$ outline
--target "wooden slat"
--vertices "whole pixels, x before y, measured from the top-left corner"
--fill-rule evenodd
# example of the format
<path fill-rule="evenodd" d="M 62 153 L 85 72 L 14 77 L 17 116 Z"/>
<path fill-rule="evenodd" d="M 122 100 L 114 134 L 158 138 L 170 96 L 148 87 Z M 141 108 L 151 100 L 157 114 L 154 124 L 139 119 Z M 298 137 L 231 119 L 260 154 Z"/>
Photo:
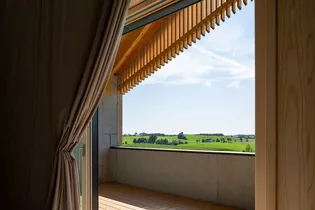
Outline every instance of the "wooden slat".
<path fill-rule="evenodd" d="M 162 55 L 163 49 L 162 50 L 162 45 L 163 37 L 161 31 L 159 31 L 159 36 L 158 49 L 159 55 Z M 163 64 L 164 66 L 164 61 L 162 61 L 162 57 L 159 57 L 159 63 L 160 69 Z"/>
<path fill-rule="evenodd" d="M 158 42 L 157 38 L 157 34 L 155 34 L 153 41 L 154 39 L 153 57 L 153 58 L 157 57 L 158 53 L 157 55 L 157 40 Z M 154 61 L 154 68 L 157 68 L 157 63 L 158 62 Z"/>
<path fill-rule="evenodd" d="M 224 8 L 221 10 L 221 18 L 222 22 L 225 22 L 225 19 L 226 7 L 222 7 Z M 225 0 L 221 0 L 221 4 L 222 6 L 225 2 Z"/>
<path fill-rule="evenodd" d="M 188 15 L 187 19 L 188 25 L 188 30 L 189 32 L 192 28 L 192 22 L 193 24 L 192 18 L 193 20 L 192 15 L 192 7 L 188 7 Z M 192 36 L 193 35 L 189 34 L 187 39 L 187 43 L 190 47 L 192 44 Z"/>
<path fill-rule="evenodd" d="M 192 7 L 192 27 L 195 27 L 197 23 L 197 7 L 195 3 Z M 197 40 L 196 35 L 196 30 L 193 30 L 192 39 L 193 42 L 196 43 L 196 38 Z"/>
<path fill-rule="evenodd" d="M 167 31 L 168 25 L 167 27 L 168 21 L 168 20 L 167 18 L 162 28 L 164 29 L 163 32 L 164 30 L 163 34 L 164 32 L 164 43 L 165 47 L 164 51 L 167 49 L 168 45 L 168 36 L 167 38 L 168 34 Z M 168 58 L 167 53 L 163 53 L 164 57 L 164 62 L 167 63 L 168 63 Z"/>
<path fill-rule="evenodd" d="M 236 2 L 234 1 L 232 1 L 232 11 L 234 15 L 236 12 Z"/>
<path fill-rule="evenodd" d="M 231 16 L 231 6 L 233 6 L 229 3 L 227 6 L 226 13 L 226 15 L 229 19 Z"/>
<path fill-rule="evenodd" d="M 156 51 L 157 55 L 154 57 L 157 57 L 156 62 L 157 69 L 158 68 L 160 68 L 161 64 L 160 66 L 160 61 L 159 57 L 160 53 L 160 46 L 159 48 L 160 44 L 160 37 L 159 30 L 156 34 Z"/>
<path fill-rule="evenodd" d="M 218 25 L 220 25 L 220 17 L 221 13 L 217 13 L 216 18 L 216 25 L 220 26 Z M 216 0 L 216 8 L 215 6 L 216 10 L 220 7 L 221 3 L 221 0 Z"/>
<path fill-rule="evenodd" d="M 131 67 L 129 66 L 127 69 L 127 78 L 131 77 L 130 76 Z M 128 89 L 130 85 L 130 81 L 128 80 L 127 80 L 127 87 Z"/>
<path fill-rule="evenodd" d="M 136 70 L 135 66 L 133 64 L 132 66 L 132 75 L 134 75 Z M 134 87 L 136 83 L 135 77 L 131 77 L 133 78 L 132 81 L 132 86 Z"/>
<path fill-rule="evenodd" d="M 172 22 L 171 29 L 171 33 L 172 31 L 171 36 L 172 36 L 171 39 L 171 43 L 174 43 L 176 40 L 176 18 L 174 13 L 172 16 L 171 14 L 171 24 Z M 176 51 L 175 47 L 176 46 L 172 47 L 172 52 L 171 54 L 174 59 L 175 57 Z"/>
<path fill-rule="evenodd" d="M 129 63 L 135 63 L 130 65 L 134 65 L 135 68 L 126 66 L 126 68 L 122 69 L 119 74 L 121 76 L 119 81 L 120 87 L 124 92 L 129 90 L 167 63 L 178 55 L 190 46 L 212 29 L 215 29 L 215 25 L 219 26 L 221 21 L 224 22 L 226 17 L 231 18 L 231 9 L 234 14 L 236 11 L 236 7 L 240 9 L 244 1 L 245 0 L 203 0 L 203 1 L 175 13 L 163 19 L 160 23 L 159 28 L 150 39 L 143 48 L 133 60 L 129 60 Z M 128 61 L 124 58 L 126 63 Z"/>
<path fill-rule="evenodd" d="M 165 42 L 164 36 L 165 38 L 164 34 L 165 30 L 164 32 L 164 24 L 162 24 L 161 27 L 160 40 L 161 38 L 161 52 L 163 52 L 166 48 L 165 49 L 165 44 L 164 40 Z M 161 65 L 164 65 L 165 61 L 164 63 L 164 57 L 162 53 L 160 54 L 162 54 L 161 57 Z"/>
<path fill-rule="evenodd" d="M 202 2 L 196 4 L 196 23 L 199 23 L 202 19 L 202 12 L 201 3 Z M 198 29 L 196 31 L 196 38 L 200 40 L 201 38 L 201 28 L 203 27 L 198 27 Z"/>
<path fill-rule="evenodd" d="M 206 4 L 206 11 L 205 9 L 206 13 L 206 18 L 209 14 L 210 16 L 211 10 L 211 1 L 213 0 L 205 0 Z M 209 34 L 210 30 L 210 26 L 211 28 L 210 23 L 212 21 L 207 21 L 206 24 L 206 30 Z"/>
<path fill-rule="evenodd" d="M 210 7 L 211 13 L 214 13 L 215 9 L 215 1 L 217 0 L 210 0 L 211 2 L 210 3 Z M 213 30 L 215 29 L 215 22 L 214 18 L 212 18 L 210 19 L 211 23 L 210 25 Z"/>
<path fill-rule="evenodd" d="M 168 32 L 168 46 L 170 46 L 172 42 L 172 29 L 171 31 L 172 25 L 172 19 L 171 17 L 173 16 L 169 16 L 168 23 L 168 30 L 167 28 Z M 172 58 L 172 54 L 171 50 L 169 50 L 168 55 L 168 59 L 171 60 Z"/>
<path fill-rule="evenodd" d="M 139 60 L 137 60 L 137 66 L 138 72 L 137 70 L 138 74 L 138 81 L 140 82 L 142 80 L 141 69 L 141 64 Z M 139 54 L 138 57 L 139 59 Z"/>
<path fill-rule="evenodd" d="M 144 52 L 143 50 L 140 54 L 140 59 L 139 57 L 140 61 L 140 69 L 143 69 L 144 65 L 143 56 L 144 58 Z M 145 71 L 141 71 L 141 77 L 144 78 L 145 76 Z"/>
<path fill-rule="evenodd" d="M 237 0 L 237 6 L 240 11 L 242 8 L 242 0 Z"/>
<path fill-rule="evenodd" d="M 184 10 L 182 10 L 178 13 L 180 14 L 179 17 L 180 17 L 179 22 L 179 37 L 182 37 L 184 34 Z M 179 49 L 182 53 L 183 51 L 184 45 L 184 41 L 182 40 L 179 44 Z"/>
<path fill-rule="evenodd" d="M 183 34 L 186 34 L 188 31 L 188 20 L 187 22 L 188 18 L 188 8 L 185 8 L 184 10 L 183 19 L 184 17 L 183 26 Z M 188 48 L 187 39 L 188 38 L 184 38 L 183 41 L 183 46 L 186 50 Z"/>
<path fill-rule="evenodd" d="M 175 39 L 176 41 L 179 40 L 180 37 L 179 33 L 180 35 L 180 15 L 178 11 L 176 14 L 175 12 Z M 180 44 L 176 45 L 175 50 L 175 52 L 178 56 L 179 54 L 179 45 Z"/>
<path fill-rule="evenodd" d="M 201 3 L 201 20 L 205 19 L 206 17 L 206 1 L 208 0 L 203 0 Z M 206 30 L 206 24 L 202 26 L 201 31 L 202 36 L 205 36 Z"/>

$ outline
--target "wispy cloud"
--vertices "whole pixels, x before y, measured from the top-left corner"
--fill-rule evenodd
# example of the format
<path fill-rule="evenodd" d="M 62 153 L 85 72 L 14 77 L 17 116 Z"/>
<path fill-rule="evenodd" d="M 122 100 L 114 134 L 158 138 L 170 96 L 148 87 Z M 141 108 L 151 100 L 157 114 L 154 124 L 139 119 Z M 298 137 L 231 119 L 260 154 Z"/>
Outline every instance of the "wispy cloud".
<path fill-rule="evenodd" d="M 255 75 L 254 66 L 254 44 L 253 23 L 248 24 L 248 21 L 233 21 L 233 17 L 231 21 L 223 24 L 191 47 L 186 51 L 182 53 L 159 70 L 153 75 L 145 80 L 143 84 L 183 85 L 198 84 L 208 87 L 213 87 L 214 83 L 221 82 L 227 86 L 225 87 L 236 88 L 240 87 L 242 81 L 254 79 Z"/>
<path fill-rule="evenodd" d="M 177 57 L 171 61 L 169 63 L 159 70 L 153 75 L 145 80 L 142 84 L 155 84 L 160 83 L 168 85 L 181 85 L 198 84 L 202 84 L 208 82 L 209 85 L 210 79 L 203 77 L 214 69 L 211 65 L 206 65 L 202 58 L 195 56 L 188 52 L 184 52 Z"/>
<path fill-rule="evenodd" d="M 214 71 L 223 72 L 225 76 L 222 78 L 216 78 L 217 80 L 222 81 L 227 81 L 231 83 L 226 86 L 229 87 L 239 87 L 241 82 L 240 81 L 253 79 L 255 76 L 254 66 L 249 64 L 250 65 L 246 65 L 239 62 L 233 59 L 229 54 L 221 55 L 216 54 L 213 52 L 209 50 L 205 50 L 204 48 L 198 46 L 194 46 L 195 49 L 198 50 L 200 54 L 203 54 L 203 56 L 207 57 L 207 62 L 209 62 L 209 65 L 213 65 L 214 67 Z"/>
<path fill-rule="evenodd" d="M 227 85 L 227 87 L 232 87 L 239 88 L 240 86 L 240 80 L 236 80 L 232 82 Z"/>

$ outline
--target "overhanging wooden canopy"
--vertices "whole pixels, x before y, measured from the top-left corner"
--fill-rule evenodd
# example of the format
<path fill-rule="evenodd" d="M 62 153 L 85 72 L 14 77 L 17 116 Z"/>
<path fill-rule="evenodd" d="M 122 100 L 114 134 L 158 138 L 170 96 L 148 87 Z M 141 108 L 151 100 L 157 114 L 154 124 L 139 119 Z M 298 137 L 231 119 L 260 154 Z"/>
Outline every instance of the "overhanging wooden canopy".
<path fill-rule="evenodd" d="M 202 0 L 131 0 L 130 3 L 128 13 L 126 20 L 126 24 L 124 28 L 123 35 L 131 31 L 141 27 L 157 20 L 168 15 L 173 13 L 200 1 Z"/>
<path fill-rule="evenodd" d="M 237 10 L 241 10 L 243 5 L 247 5 L 248 0 L 204 0 L 198 3 L 181 10 L 166 17 L 138 29 L 123 36 L 120 45 L 113 70 L 113 74 L 118 75 L 118 88 L 121 94 L 124 94 L 134 87 L 178 55 L 206 34 L 213 30 L 228 18 L 230 18 L 232 13 L 235 14 Z"/>

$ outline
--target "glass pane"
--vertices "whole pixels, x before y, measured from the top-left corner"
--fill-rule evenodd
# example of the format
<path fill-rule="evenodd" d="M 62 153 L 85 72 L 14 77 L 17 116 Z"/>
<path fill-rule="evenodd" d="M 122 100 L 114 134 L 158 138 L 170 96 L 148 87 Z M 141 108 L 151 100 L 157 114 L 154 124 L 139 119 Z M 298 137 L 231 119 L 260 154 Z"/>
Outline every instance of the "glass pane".
<path fill-rule="evenodd" d="M 82 168 L 83 156 L 83 152 L 84 148 L 83 147 L 83 143 L 82 138 L 74 149 L 73 152 L 73 156 L 75 157 L 77 164 L 78 173 L 79 177 L 80 189 L 80 204 L 82 210 L 82 185 L 83 187 L 82 178 Z"/>

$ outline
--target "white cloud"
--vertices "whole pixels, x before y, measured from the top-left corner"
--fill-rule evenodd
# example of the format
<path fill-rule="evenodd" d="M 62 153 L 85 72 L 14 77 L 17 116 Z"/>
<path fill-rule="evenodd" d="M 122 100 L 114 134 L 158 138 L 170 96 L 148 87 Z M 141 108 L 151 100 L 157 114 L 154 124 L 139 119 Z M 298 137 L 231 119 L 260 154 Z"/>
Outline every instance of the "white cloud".
<path fill-rule="evenodd" d="M 227 87 L 231 87 L 229 88 L 233 87 L 238 88 L 240 87 L 240 80 L 236 80 L 227 85 Z"/>
<path fill-rule="evenodd" d="M 198 84 L 202 84 L 208 81 L 202 77 L 214 69 L 211 65 L 205 65 L 203 61 L 199 58 L 187 52 L 184 52 L 171 61 L 144 81 L 143 84 L 154 84 L 161 83 L 169 85 L 179 85 Z"/>
<path fill-rule="evenodd" d="M 204 50 L 206 49 L 196 46 L 193 47 L 198 50 L 201 54 L 207 55 L 208 59 L 206 60 L 210 63 L 215 66 L 215 71 L 219 71 L 227 73 L 226 74 L 225 78 L 221 78 L 221 80 L 232 80 L 232 83 L 227 85 L 227 87 L 239 87 L 241 82 L 240 81 L 253 79 L 255 76 L 254 66 L 248 65 L 248 66 L 238 62 L 234 60 L 227 55 L 224 56 L 218 55 L 209 50 Z"/>
<path fill-rule="evenodd" d="M 142 84 L 154 84 L 177 85 L 181 85 L 198 84 L 210 87 L 216 82 L 223 82 L 228 87 L 239 88 L 242 81 L 254 79 L 255 75 L 254 66 L 254 41 L 253 28 L 253 24 L 245 27 L 246 21 L 232 21 L 233 17 L 225 23 L 204 37 L 194 45 L 171 61 L 155 73 L 145 80 Z"/>
<path fill-rule="evenodd" d="M 212 85 L 213 84 L 209 81 L 208 81 L 204 84 L 208 87 L 211 87 Z"/>

